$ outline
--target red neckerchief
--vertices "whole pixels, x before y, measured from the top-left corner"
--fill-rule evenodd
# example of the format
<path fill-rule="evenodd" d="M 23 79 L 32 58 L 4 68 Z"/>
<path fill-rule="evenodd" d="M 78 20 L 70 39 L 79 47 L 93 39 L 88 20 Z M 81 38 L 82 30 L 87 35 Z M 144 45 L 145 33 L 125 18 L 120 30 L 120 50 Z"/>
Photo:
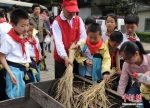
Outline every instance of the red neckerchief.
<path fill-rule="evenodd" d="M 34 45 L 34 48 L 36 56 L 36 63 L 38 63 L 39 59 L 39 53 L 38 49 L 36 45 L 36 39 L 34 38 L 33 42 L 29 41 L 30 44 Z"/>
<path fill-rule="evenodd" d="M 2 19 L 1 18 L 0 23 L 6 22 L 6 20 Z"/>
<path fill-rule="evenodd" d="M 20 44 L 22 48 L 22 52 L 24 56 L 25 54 L 27 60 L 26 52 L 24 44 L 25 43 L 28 41 L 28 38 L 23 39 L 23 41 L 20 37 L 19 39 L 19 36 L 14 33 L 13 29 L 11 29 L 7 34 L 17 42 L 20 43 Z"/>
<path fill-rule="evenodd" d="M 115 52 L 109 52 L 110 54 L 111 59 L 111 63 L 112 69 L 114 67 L 114 63 L 115 59 L 114 61 Z"/>
<path fill-rule="evenodd" d="M 98 51 L 101 47 L 103 43 L 101 39 L 95 44 L 94 45 L 90 43 L 90 41 L 87 37 L 86 42 L 86 43 L 92 55 L 93 54 L 94 54 L 98 52 Z"/>
<path fill-rule="evenodd" d="M 137 41 L 136 40 L 136 38 L 129 37 L 128 39 L 133 42 Z"/>

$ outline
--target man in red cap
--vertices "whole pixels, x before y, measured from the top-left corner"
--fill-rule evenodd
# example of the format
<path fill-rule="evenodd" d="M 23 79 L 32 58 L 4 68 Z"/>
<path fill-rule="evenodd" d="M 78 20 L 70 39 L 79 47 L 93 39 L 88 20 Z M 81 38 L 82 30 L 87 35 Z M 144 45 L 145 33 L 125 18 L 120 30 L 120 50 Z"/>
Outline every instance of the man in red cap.
<path fill-rule="evenodd" d="M 77 4 L 77 0 L 63 0 L 62 7 L 62 11 L 60 15 L 56 17 L 55 21 L 53 23 L 52 28 L 54 37 L 55 45 L 54 51 L 55 67 L 55 79 L 61 77 L 65 71 L 66 67 L 70 64 L 72 65 L 72 63 L 68 57 L 68 50 L 72 42 L 77 42 L 76 47 L 74 48 L 78 48 L 79 44 L 80 46 L 81 41 L 86 39 L 87 38 L 86 31 L 84 25 L 84 24 L 81 18 L 76 15 L 76 12 L 79 12 L 79 9 Z"/>

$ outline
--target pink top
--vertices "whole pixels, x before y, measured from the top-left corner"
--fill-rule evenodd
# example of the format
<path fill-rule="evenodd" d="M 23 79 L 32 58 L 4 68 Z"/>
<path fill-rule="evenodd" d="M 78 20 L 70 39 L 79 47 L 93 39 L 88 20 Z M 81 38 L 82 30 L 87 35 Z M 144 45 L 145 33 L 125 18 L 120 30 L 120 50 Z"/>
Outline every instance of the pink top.
<path fill-rule="evenodd" d="M 133 64 L 131 65 L 126 62 L 124 62 L 122 71 L 121 76 L 120 78 L 118 87 L 117 92 L 123 95 L 125 91 L 125 89 L 127 85 L 129 77 L 129 75 L 133 74 L 133 72 L 142 73 L 143 73 L 147 72 L 150 67 L 150 54 L 145 54 L 147 55 L 143 55 L 143 61 L 141 65 L 139 66 L 135 64 Z"/>

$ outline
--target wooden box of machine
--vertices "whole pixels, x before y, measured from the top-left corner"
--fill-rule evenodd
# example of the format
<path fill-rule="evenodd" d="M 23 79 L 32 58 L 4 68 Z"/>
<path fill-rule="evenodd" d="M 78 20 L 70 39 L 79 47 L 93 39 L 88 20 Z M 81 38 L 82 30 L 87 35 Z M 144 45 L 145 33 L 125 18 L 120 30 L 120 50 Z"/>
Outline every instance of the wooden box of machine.
<path fill-rule="evenodd" d="M 53 94 L 55 93 L 54 84 L 59 80 L 48 80 L 50 81 L 45 81 L 37 83 L 33 83 L 27 84 L 26 89 L 25 97 L 18 98 L 14 99 L 10 99 L 5 101 L 1 101 L 0 104 L 0 108 L 66 108 L 62 104 L 58 102 L 53 98 Z M 109 108 L 137 108 L 134 106 L 122 106 L 122 103 L 124 103 L 124 100 L 123 100 L 121 95 L 120 95 L 116 92 L 112 90 L 108 89 L 106 89 L 106 94 L 109 95 L 110 100 L 114 101 L 113 102 L 112 106 L 108 107 Z M 81 77 L 77 75 L 75 75 L 74 78 L 74 82 L 76 83 L 78 82 L 82 82 L 82 84 L 87 85 L 91 85 L 95 84 L 91 81 Z M 76 87 L 74 92 L 78 92 L 77 93 L 79 92 Z M 80 83 L 79 83 L 79 87 L 80 85 Z M 78 88 L 82 89 L 81 88 L 81 87 Z M 127 102 L 129 102 L 128 100 Z"/>

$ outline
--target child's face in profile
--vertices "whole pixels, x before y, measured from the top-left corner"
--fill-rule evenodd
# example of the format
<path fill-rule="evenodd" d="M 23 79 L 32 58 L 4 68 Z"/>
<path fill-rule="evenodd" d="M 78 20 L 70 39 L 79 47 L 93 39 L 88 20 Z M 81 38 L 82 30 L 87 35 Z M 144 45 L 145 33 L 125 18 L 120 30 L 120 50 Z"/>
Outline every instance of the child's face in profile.
<path fill-rule="evenodd" d="M 29 27 L 28 32 L 27 32 L 29 37 L 32 37 L 34 27 L 32 26 L 34 25 L 29 25 Z"/>
<path fill-rule="evenodd" d="M 20 35 L 26 34 L 29 28 L 29 20 L 27 19 L 20 19 L 16 25 L 13 23 L 12 22 L 12 26 L 19 36 Z"/>
<path fill-rule="evenodd" d="M 106 20 L 105 24 L 107 28 L 107 30 L 111 31 L 115 31 L 114 30 L 117 25 L 117 22 L 115 22 L 115 19 L 109 16 Z"/>
<path fill-rule="evenodd" d="M 133 36 L 135 33 L 138 26 L 137 24 L 125 24 L 126 33 L 131 36 Z"/>
<path fill-rule="evenodd" d="M 91 44 L 95 44 L 99 41 L 101 37 L 101 33 L 98 31 L 96 32 L 88 32 L 88 37 L 90 41 Z"/>
<path fill-rule="evenodd" d="M 121 44 L 114 41 L 112 41 L 109 39 L 108 41 L 111 48 L 115 50 L 115 49 Z"/>

